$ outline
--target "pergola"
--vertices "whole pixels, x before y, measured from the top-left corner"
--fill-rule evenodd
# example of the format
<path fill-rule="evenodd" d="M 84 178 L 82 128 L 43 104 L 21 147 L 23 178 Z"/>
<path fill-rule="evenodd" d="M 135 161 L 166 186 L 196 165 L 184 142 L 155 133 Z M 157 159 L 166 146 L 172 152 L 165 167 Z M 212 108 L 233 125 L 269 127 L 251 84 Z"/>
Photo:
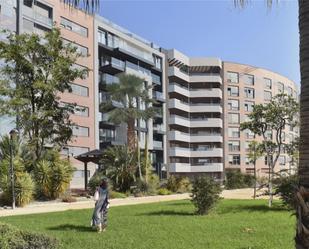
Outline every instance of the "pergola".
<path fill-rule="evenodd" d="M 90 162 L 94 163 L 98 165 L 103 154 L 103 150 L 100 150 L 96 149 L 79 155 L 74 158 L 84 163 L 84 177 L 85 190 L 87 190 L 88 178 L 88 173 L 87 175 L 88 167 L 88 163 Z"/>

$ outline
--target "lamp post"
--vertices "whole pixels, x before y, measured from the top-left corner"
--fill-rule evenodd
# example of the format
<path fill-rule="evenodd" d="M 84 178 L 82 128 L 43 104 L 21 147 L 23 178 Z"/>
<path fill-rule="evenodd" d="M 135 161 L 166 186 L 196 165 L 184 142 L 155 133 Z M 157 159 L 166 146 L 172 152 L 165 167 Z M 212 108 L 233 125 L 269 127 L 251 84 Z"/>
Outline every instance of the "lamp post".
<path fill-rule="evenodd" d="M 9 132 L 10 136 L 10 176 L 11 180 L 12 198 L 12 209 L 15 209 L 15 182 L 14 175 L 13 158 L 13 139 L 18 133 L 19 132 L 15 129 L 14 129 Z"/>

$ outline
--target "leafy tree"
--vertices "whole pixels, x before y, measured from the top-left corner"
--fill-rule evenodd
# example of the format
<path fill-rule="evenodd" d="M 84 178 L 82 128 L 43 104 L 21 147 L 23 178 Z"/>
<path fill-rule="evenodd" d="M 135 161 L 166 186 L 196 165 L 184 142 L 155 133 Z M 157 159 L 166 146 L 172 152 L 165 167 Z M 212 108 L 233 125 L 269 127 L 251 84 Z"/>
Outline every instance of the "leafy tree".
<path fill-rule="evenodd" d="M 101 162 L 104 167 L 107 177 L 113 181 L 113 185 L 115 190 L 123 192 L 127 192 L 135 181 L 135 175 L 137 167 L 136 162 L 136 153 L 131 151 L 125 146 L 116 146 L 110 147 L 104 152 Z"/>
<path fill-rule="evenodd" d="M 69 45 L 64 45 L 61 39 L 59 29 L 53 28 L 50 32 L 46 32 L 43 38 L 35 34 L 25 34 L 17 35 L 13 33 L 8 33 L 7 41 L 0 41 L 0 58 L 4 60 L 5 66 L 0 69 L 3 77 L 0 83 L 0 115 L 15 115 L 18 113 L 18 122 L 17 126 L 21 129 L 23 139 L 32 150 L 35 151 L 36 160 L 39 160 L 45 145 L 49 143 L 60 146 L 67 143 L 71 139 L 72 133 L 72 123 L 69 118 L 70 114 L 74 113 L 75 104 L 64 104 L 60 102 L 59 92 L 71 91 L 70 83 L 76 79 L 85 77 L 87 70 L 80 70 L 73 67 L 79 55 L 73 47 Z M 18 84 L 14 84 L 18 80 Z"/>
<path fill-rule="evenodd" d="M 256 191 L 257 185 L 256 187 L 257 182 L 256 171 L 256 161 L 261 157 L 264 155 L 264 151 L 263 144 L 261 144 L 256 141 L 251 141 L 249 144 L 249 151 L 248 155 L 250 163 L 253 163 L 254 167 L 254 193 L 253 197 L 255 200 L 256 196 Z"/>
<path fill-rule="evenodd" d="M 283 94 L 279 94 L 272 99 L 269 103 L 265 104 L 259 104 L 254 106 L 253 112 L 248 115 L 250 121 L 241 124 L 241 129 L 243 130 L 248 129 L 258 136 L 262 137 L 263 142 L 262 143 L 267 159 L 267 164 L 269 168 L 269 190 L 268 188 L 269 196 L 269 206 L 273 205 L 272 204 L 273 198 L 273 188 L 272 184 L 274 176 L 274 169 L 279 158 L 283 150 L 284 145 L 283 136 L 282 135 L 286 125 L 296 126 L 298 121 L 294 118 L 297 116 L 299 107 L 297 102 L 290 96 Z M 268 136 L 269 133 L 273 134 L 273 139 L 272 136 Z"/>

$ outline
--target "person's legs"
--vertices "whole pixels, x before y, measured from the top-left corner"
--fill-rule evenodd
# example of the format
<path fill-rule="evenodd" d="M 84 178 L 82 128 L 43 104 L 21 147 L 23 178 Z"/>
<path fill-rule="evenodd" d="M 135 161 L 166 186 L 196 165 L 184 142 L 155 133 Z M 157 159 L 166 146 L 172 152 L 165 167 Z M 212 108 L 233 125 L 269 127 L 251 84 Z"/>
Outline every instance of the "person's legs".
<path fill-rule="evenodd" d="M 103 231 L 105 231 L 107 226 L 107 216 L 108 210 L 106 207 L 104 211 L 103 209 L 102 216 L 102 225 Z"/>

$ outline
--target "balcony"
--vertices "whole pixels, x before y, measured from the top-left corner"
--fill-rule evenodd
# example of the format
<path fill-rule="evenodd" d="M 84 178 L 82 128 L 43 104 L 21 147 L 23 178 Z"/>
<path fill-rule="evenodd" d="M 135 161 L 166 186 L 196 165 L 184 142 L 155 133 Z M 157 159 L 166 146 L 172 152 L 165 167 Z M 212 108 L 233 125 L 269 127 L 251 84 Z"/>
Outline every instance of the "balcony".
<path fill-rule="evenodd" d="M 202 112 L 206 113 L 211 112 L 217 112 L 222 113 L 222 108 L 220 104 L 202 103 L 189 103 L 181 101 L 177 99 L 171 99 L 169 102 L 169 108 L 173 108 L 188 112 L 192 113 L 196 112 L 200 113 Z"/>
<path fill-rule="evenodd" d="M 31 8 L 24 5 L 23 4 L 22 12 L 24 15 L 30 18 L 35 22 L 37 22 L 44 25 L 45 26 L 49 27 L 47 28 L 52 28 L 53 22 L 52 18 L 50 18 L 47 16 L 45 16 Z"/>
<path fill-rule="evenodd" d="M 99 74 L 99 86 L 100 90 L 105 90 L 107 85 L 113 84 L 115 83 L 119 83 L 119 78 L 115 76 L 108 74 Z"/>
<path fill-rule="evenodd" d="M 222 79 L 220 75 L 218 74 L 202 74 L 200 75 L 191 75 L 190 78 L 190 82 L 194 83 L 195 82 L 214 82 L 222 84 Z"/>
<path fill-rule="evenodd" d="M 192 148 L 176 147 L 172 147 L 169 152 L 169 156 L 180 157 L 223 157 L 223 149 L 221 148 L 206 148 L 208 149 L 202 148 Z"/>
<path fill-rule="evenodd" d="M 110 60 L 103 61 L 102 66 L 101 64 L 100 70 L 102 73 L 115 74 L 117 74 L 125 71 L 125 62 L 118 59 L 112 57 Z"/>
<path fill-rule="evenodd" d="M 187 82 L 190 82 L 190 78 L 188 74 L 185 73 L 178 68 L 173 66 L 174 67 L 169 67 L 168 70 L 168 76 L 171 77 L 169 76 L 174 76 L 183 80 Z"/>
<path fill-rule="evenodd" d="M 165 102 L 165 98 L 163 93 L 162 92 L 154 91 L 152 93 L 154 99 L 160 101 L 161 102 Z"/>
<path fill-rule="evenodd" d="M 222 143 L 223 141 L 222 135 L 219 133 L 203 133 L 193 134 L 185 133 L 178 131 L 170 131 L 168 135 L 170 141 L 171 140 L 187 142 L 195 143 L 202 142 L 218 142 Z"/>
<path fill-rule="evenodd" d="M 169 172 L 176 173 L 199 173 L 206 172 L 204 173 L 213 172 L 223 172 L 223 163 L 205 163 L 196 165 L 192 165 L 187 163 L 170 163 L 169 166 Z"/>
<path fill-rule="evenodd" d="M 161 141 L 157 141 L 153 140 L 153 149 L 156 150 L 163 150 L 163 142 Z"/>
<path fill-rule="evenodd" d="M 159 85 L 161 85 L 161 81 L 160 76 L 153 74 L 151 74 L 152 80 L 153 83 Z"/>
<path fill-rule="evenodd" d="M 162 124 L 156 124 L 158 125 L 154 124 L 153 127 L 153 131 L 159 134 L 164 134 L 166 133 L 166 129 L 164 125 Z"/>
<path fill-rule="evenodd" d="M 168 89 L 169 93 L 173 92 L 178 93 L 184 96 L 192 98 L 198 98 L 196 97 L 203 98 L 222 98 L 222 91 L 220 88 L 216 88 L 206 89 L 205 88 L 201 89 L 188 89 L 188 88 L 176 83 L 170 83 Z"/>
<path fill-rule="evenodd" d="M 222 119 L 218 118 L 209 118 L 191 119 L 176 115 L 171 115 L 169 119 L 169 124 L 174 124 L 183 126 L 188 127 L 194 128 L 203 127 L 217 127 L 222 128 Z"/>

